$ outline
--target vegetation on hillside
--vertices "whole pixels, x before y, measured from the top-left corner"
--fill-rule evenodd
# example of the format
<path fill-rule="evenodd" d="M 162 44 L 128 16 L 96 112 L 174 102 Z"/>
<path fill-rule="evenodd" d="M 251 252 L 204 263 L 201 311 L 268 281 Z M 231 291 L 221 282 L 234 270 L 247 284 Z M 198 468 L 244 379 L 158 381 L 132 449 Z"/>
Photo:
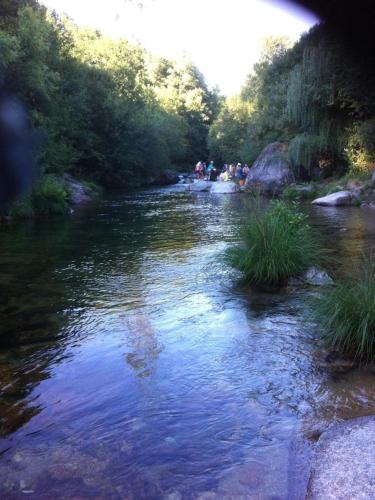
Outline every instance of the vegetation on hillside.
<path fill-rule="evenodd" d="M 210 156 L 218 155 L 221 159 L 252 162 L 264 147 L 271 142 L 282 141 L 287 143 L 297 178 L 308 180 L 333 173 L 342 174 L 349 170 L 360 172 L 371 170 L 375 164 L 375 75 L 372 63 L 361 60 L 361 67 L 322 23 L 314 27 L 292 47 L 284 38 L 269 39 L 265 45 L 261 59 L 247 79 L 240 94 L 227 100 L 210 128 L 209 137 Z"/>
<path fill-rule="evenodd" d="M 172 166 L 190 166 L 207 153 L 206 141 L 209 126 L 217 112 L 219 99 L 216 91 L 209 90 L 202 75 L 194 65 L 186 61 L 177 62 L 154 57 L 139 46 L 124 40 L 113 40 L 92 29 L 77 27 L 69 18 L 46 9 L 33 0 L 0 0 L 0 49 L 1 55 L 0 78 L 0 90 L 18 96 L 26 106 L 30 119 L 30 127 L 38 132 L 41 144 L 38 161 L 43 175 L 60 175 L 67 171 L 105 185 L 128 186 L 140 183 L 158 170 Z"/>

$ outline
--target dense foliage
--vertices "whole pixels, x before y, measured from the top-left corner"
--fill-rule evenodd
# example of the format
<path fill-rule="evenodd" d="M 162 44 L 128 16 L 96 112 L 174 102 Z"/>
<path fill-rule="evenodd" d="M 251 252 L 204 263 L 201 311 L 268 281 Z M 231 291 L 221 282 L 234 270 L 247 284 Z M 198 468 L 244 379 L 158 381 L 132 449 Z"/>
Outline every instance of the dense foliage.
<path fill-rule="evenodd" d="M 26 106 L 30 117 L 30 126 L 39 132 L 40 141 L 39 160 L 43 174 L 61 175 L 65 171 L 109 185 L 136 185 L 161 169 L 172 166 L 189 166 L 207 154 L 207 133 L 218 107 L 217 92 L 209 90 L 202 75 L 194 65 L 185 61 L 178 62 L 155 58 L 140 47 L 125 40 L 113 40 L 94 30 L 79 28 L 67 17 L 48 11 L 35 0 L 0 0 L 0 49 L 1 55 L 0 78 L 1 89 L 17 95 Z"/>
<path fill-rule="evenodd" d="M 272 203 L 269 209 L 263 212 L 255 207 L 248 220 L 243 223 L 241 230 L 241 237 L 242 241 L 240 245 L 229 249 L 226 256 L 228 262 L 235 268 L 241 271 L 246 281 L 256 285 L 285 285 L 289 278 L 300 274 L 319 259 L 319 247 L 304 214 L 300 213 L 296 208 L 290 208 L 284 202 L 278 201 Z"/>
<path fill-rule="evenodd" d="M 320 176 L 324 172 L 344 172 L 348 167 L 354 170 L 361 171 L 373 168 L 375 160 L 375 74 L 372 61 L 356 60 L 345 50 L 339 40 L 322 25 L 317 25 L 302 37 L 292 48 L 286 39 L 268 39 L 261 59 L 247 79 L 240 95 L 227 101 L 210 129 L 209 140 L 211 154 L 218 153 L 230 162 L 234 158 L 250 163 L 269 142 L 284 141 L 289 144 L 289 151 L 297 176 L 308 179 Z"/>

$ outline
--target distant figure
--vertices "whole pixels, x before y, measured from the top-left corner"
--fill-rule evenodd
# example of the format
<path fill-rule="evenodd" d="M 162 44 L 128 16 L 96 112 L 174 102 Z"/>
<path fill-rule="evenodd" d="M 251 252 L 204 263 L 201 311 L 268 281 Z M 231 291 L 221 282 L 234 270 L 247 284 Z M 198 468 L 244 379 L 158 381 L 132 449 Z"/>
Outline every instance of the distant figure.
<path fill-rule="evenodd" d="M 235 178 L 236 166 L 235 164 L 231 164 L 229 167 L 229 172 L 228 170 L 229 178 L 229 179 L 233 179 Z"/>
<path fill-rule="evenodd" d="M 203 179 L 204 177 L 204 163 L 201 161 L 200 161 L 196 164 L 195 168 L 195 172 L 197 179 Z"/>
<path fill-rule="evenodd" d="M 248 175 L 250 170 L 248 165 L 246 163 L 243 168 L 243 177 L 246 182 L 246 179 Z"/>
<path fill-rule="evenodd" d="M 230 179 L 228 170 L 226 170 L 220 174 L 220 178 L 219 180 L 223 182 L 229 181 Z"/>
<path fill-rule="evenodd" d="M 212 181 L 216 181 L 218 176 L 218 172 L 216 168 L 213 166 L 209 172 L 209 180 Z"/>
<path fill-rule="evenodd" d="M 207 173 L 211 173 L 210 172 L 214 167 L 214 162 L 212 159 L 209 163 L 209 165 L 207 167 Z"/>
<path fill-rule="evenodd" d="M 243 183 L 243 169 L 241 163 L 238 163 L 235 170 L 235 178 L 236 182 L 238 182 L 241 186 Z"/>
<path fill-rule="evenodd" d="M 207 171 L 206 162 L 202 162 L 202 177 L 203 179 L 206 175 Z"/>

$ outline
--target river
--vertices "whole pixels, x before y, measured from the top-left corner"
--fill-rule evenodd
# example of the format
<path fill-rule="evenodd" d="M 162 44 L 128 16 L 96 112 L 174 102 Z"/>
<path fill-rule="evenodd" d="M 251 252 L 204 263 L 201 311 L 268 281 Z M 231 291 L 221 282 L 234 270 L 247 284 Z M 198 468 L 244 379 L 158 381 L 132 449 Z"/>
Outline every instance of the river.
<path fill-rule="evenodd" d="M 65 219 L 29 222 L 1 227 L 0 244 L 0 374 L 0 498 L 39 498 L 171 499 L 304 499 L 309 470 L 309 459 L 315 440 L 330 422 L 375 413 L 374 374 L 358 369 L 334 374 L 319 364 L 317 354 L 321 346 L 321 334 L 311 321 L 307 292 L 285 290 L 275 294 L 257 292 L 241 284 L 237 275 L 225 266 L 221 257 L 228 244 L 237 240 L 238 222 L 250 211 L 247 195 L 175 194 L 166 188 L 115 196 Z M 306 206 L 312 224 L 318 228 L 338 259 L 336 272 L 355 265 L 361 253 L 375 246 L 375 212 L 354 208 L 332 209 Z M 24 338 L 24 346 L 8 345 L 15 339 Z"/>

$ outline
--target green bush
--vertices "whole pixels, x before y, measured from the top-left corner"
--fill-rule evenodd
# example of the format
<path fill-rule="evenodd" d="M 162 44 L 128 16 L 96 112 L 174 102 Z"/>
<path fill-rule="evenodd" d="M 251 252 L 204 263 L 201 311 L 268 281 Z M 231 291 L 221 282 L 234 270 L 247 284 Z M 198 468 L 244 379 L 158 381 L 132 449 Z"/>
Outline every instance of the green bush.
<path fill-rule="evenodd" d="M 226 259 L 229 264 L 242 272 L 246 281 L 256 285 L 285 285 L 289 278 L 300 274 L 310 266 L 317 263 L 320 253 L 320 248 L 311 229 L 306 220 L 306 216 L 297 210 L 296 206 L 288 207 L 285 202 L 277 201 L 271 203 L 270 209 L 263 213 L 256 207 L 250 219 L 242 224 L 241 233 L 242 245 L 230 248 L 226 254 Z"/>
<path fill-rule="evenodd" d="M 31 218 L 35 215 L 31 197 L 29 196 L 19 200 L 13 204 L 9 211 L 10 216 L 15 219 L 26 219 Z"/>
<path fill-rule="evenodd" d="M 352 273 L 337 282 L 336 286 L 325 289 L 322 293 L 314 302 L 314 313 L 315 317 L 325 333 L 325 337 L 329 346 L 345 354 L 351 355 L 361 361 L 367 362 L 375 360 L 375 264 L 368 259 L 357 274 Z"/>
<path fill-rule="evenodd" d="M 53 176 L 45 176 L 35 188 L 32 194 L 32 204 L 37 215 L 61 215 L 67 212 L 69 199 L 69 192 L 62 182 L 58 180 Z"/>
<path fill-rule="evenodd" d="M 317 190 L 315 186 L 311 184 L 305 184 L 307 185 L 296 186 L 290 185 L 292 186 L 287 186 L 284 190 L 282 194 L 282 198 L 286 200 L 308 200 L 316 198 L 317 194 Z"/>

